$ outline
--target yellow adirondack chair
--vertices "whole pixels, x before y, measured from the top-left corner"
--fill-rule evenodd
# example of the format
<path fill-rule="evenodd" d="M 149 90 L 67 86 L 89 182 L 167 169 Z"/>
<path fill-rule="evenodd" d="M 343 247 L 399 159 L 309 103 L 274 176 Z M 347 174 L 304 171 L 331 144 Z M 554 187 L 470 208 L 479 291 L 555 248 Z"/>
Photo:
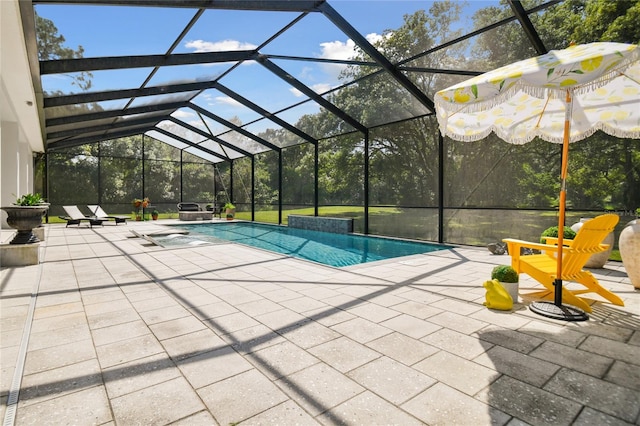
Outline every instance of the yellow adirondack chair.
<path fill-rule="evenodd" d="M 573 240 L 563 239 L 562 280 L 576 282 L 583 285 L 586 289 L 570 290 L 563 286 L 562 293 L 563 302 L 577 307 L 587 312 L 591 312 L 590 304 L 577 295 L 593 292 L 598 294 L 615 305 L 625 306 L 622 299 L 610 291 L 601 286 L 591 272 L 583 269 L 584 265 L 592 254 L 604 251 L 608 248 L 608 244 L 600 244 L 604 239 L 614 228 L 620 219 L 617 215 L 605 214 L 585 222 L 579 230 Z M 547 244 L 542 244 L 513 239 L 504 239 L 503 242 L 507 243 L 508 252 L 512 258 L 512 267 L 519 273 L 526 273 L 546 287 L 548 291 L 541 292 L 539 296 L 546 297 L 554 294 L 554 281 L 557 275 L 557 261 L 556 254 L 558 250 L 557 239 L 545 237 Z M 544 251 L 543 254 L 529 255 L 520 255 L 522 247 Z"/>

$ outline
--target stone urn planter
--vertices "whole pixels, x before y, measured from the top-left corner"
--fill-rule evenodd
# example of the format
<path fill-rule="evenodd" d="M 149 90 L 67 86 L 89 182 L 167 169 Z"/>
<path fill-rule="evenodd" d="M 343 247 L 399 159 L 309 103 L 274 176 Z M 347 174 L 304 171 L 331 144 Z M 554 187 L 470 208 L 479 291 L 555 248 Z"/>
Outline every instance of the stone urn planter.
<path fill-rule="evenodd" d="M 35 243 L 40 241 L 31 231 L 41 225 L 43 215 L 49 208 L 48 204 L 46 205 L 24 206 L 13 205 L 0 208 L 8 214 L 7 222 L 10 227 L 17 230 L 17 234 L 9 244 L 26 244 Z"/>
<path fill-rule="evenodd" d="M 605 264 L 609 258 L 611 254 L 615 240 L 614 233 L 609 233 L 601 243 L 604 244 L 608 244 L 609 248 L 603 252 L 593 254 L 587 261 L 584 266 L 587 268 L 592 268 L 599 269 L 603 268 Z M 584 223 L 592 218 L 581 218 L 579 222 L 571 226 L 572 230 L 577 233 Z"/>
<path fill-rule="evenodd" d="M 619 249 L 623 264 L 632 284 L 636 289 L 640 289 L 640 219 L 636 219 L 629 222 L 622 231 L 619 238 Z"/>

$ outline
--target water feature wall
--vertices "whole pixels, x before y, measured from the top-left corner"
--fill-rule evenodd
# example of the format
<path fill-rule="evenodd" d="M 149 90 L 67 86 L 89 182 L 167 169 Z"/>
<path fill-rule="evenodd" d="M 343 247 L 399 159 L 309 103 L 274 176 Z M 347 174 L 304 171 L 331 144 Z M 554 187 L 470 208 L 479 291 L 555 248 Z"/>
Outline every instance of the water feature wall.
<path fill-rule="evenodd" d="M 353 219 L 349 218 L 342 218 L 296 215 L 288 215 L 288 226 L 292 228 L 296 228 L 335 233 L 353 233 Z"/>

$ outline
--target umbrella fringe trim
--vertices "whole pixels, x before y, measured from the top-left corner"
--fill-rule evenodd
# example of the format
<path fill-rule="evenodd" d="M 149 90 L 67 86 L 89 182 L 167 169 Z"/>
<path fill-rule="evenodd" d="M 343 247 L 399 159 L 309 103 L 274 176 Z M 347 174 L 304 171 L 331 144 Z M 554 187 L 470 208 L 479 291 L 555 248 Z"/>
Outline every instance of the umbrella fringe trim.
<path fill-rule="evenodd" d="M 486 138 L 492 133 L 494 133 L 506 142 L 517 145 L 522 145 L 530 141 L 538 135 L 536 134 L 530 134 L 526 137 L 518 138 L 509 137 L 509 133 L 505 132 L 494 126 L 491 126 L 481 132 L 468 135 L 462 135 L 447 130 L 445 135 L 452 139 L 464 142 L 475 142 Z M 558 142 L 562 144 L 562 139 Z"/>
<path fill-rule="evenodd" d="M 640 139 L 640 129 L 636 130 L 624 130 L 615 128 L 610 126 L 605 123 L 598 123 L 598 125 L 593 127 L 596 130 L 601 130 L 606 133 L 612 136 L 620 138 Z"/>
<path fill-rule="evenodd" d="M 451 102 L 445 102 L 439 104 L 442 108 L 451 113 L 449 118 L 459 112 L 474 113 L 491 109 L 503 103 L 514 96 L 519 90 L 538 99 L 564 99 L 568 89 L 575 96 L 590 92 L 606 85 L 613 79 L 622 75 L 640 59 L 640 48 L 635 50 L 614 67 L 595 80 L 576 86 L 558 89 L 530 85 L 522 81 L 518 81 L 506 90 L 490 99 L 474 103 L 462 104 Z"/>
<path fill-rule="evenodd" d="M 537 137 L 548 142 L 562 144 L 563 140 L 563 136 L 554 137 L 544 133 L 535 131 L 530 133 L 524 137 L 516 138 L 512 137 L 508 131 L 505 131 L 495 126 L 491 126 L 481 132 L 468 135 L 463 135 L 447 130 L 445 136 L 455 140 L 466 142 L 474 142 L 484 139 L 493 133 L 508 143 L 516 145 L 522 145 L 528 143 Z M 619 129 L 610 126 L 606 123 L 600 122 L 591 127 L 586 131 L 581 133 L 578 137 L 570 137 L 569 143 L 577 142 L 589 137 L 600 130 L 612 136 L 620 138 L 625 138 L 640 139 L 640 129 L 631 131 Z"/>

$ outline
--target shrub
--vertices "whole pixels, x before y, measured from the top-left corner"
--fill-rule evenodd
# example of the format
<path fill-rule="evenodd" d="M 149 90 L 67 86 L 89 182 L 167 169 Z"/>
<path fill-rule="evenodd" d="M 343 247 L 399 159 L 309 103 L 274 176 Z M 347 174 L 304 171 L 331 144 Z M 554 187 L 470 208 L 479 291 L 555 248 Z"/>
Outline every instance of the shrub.
<path fill-rule="evenodd" d="M 546 244 L 546 237 L 551 237 L 558 238 L 558 226 L 554 226 L 546 229 L 541 235 L 540 243 Z M 573 239 L 577 233 L 569 227 L 563 227 L 563 239 Z"/>
<path fill-rule="evenodd" d="M 19 206 L 36 206 L 44 202 L 42 198 L 39 193 L 31 194 L 29 193 L 17 198 L 15 204 Z"/>
<path fill-rule="evenodd" d="M 519 280 L 519 276 L 515 269 L 508 265 L 500 265 L 495 267 L 492 271 L 491 278 L 496 279 L 501 282 L 513 283 L 517 283 Z"/>

